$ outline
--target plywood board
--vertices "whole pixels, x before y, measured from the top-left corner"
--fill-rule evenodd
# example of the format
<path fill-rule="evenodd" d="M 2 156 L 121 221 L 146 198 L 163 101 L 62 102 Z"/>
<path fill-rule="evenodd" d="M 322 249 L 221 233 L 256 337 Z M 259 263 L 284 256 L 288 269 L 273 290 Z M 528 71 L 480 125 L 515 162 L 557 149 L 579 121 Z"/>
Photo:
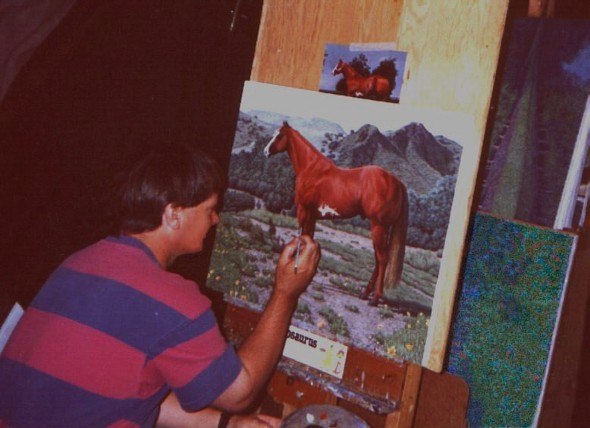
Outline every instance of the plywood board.
<path fill-rule="evenodd" d="M 466 2 L 462 0 L 397 0 L 393 1 L 365 0 L 344 0 L 304 1 L 264 0 L 260 29 L 251 76 L 252 80 L 298 88 L 316 90 L 319 82 L 325 45 L 329 43 L 343 44 L 393 42 L 397 49 L 408 52 L 408 88 L 404 88 L 403 102 L 408 105 L 459 111 L 474 114 L 478 129 L 483 137 L 498 60 L 508 5 L 508 0 L 481 0 Z"/>
<path fill-rule="evenodd" d="M 397 40 L 397 32 L 403 1 L 361 1 L 355 0 L 301 1 L 265 0 L 263 7 L 260 29 L 251 76 L 253 80 L 304 89 L 317 90 L 322 69 L 322 62 L 326 43 L 346 44 L 392 41 Z"/>
<path fill-rule="evenodd" d="M 402 104 L 414 107 L 436 108 L 447 111 L 455 111 L 472 115 L 479 149 L 481 149 L 508 5 L 508 0 L 483 0 L 468 2 L 460 0 L 440 0 L 427 2 L 420 0 L 403 0 L 386 2 L 375 0 L 356 0 L 298 1 L 265 0 L 251 78 L 256 81 L 303 89 L 318 90 L 325 44 L 394 42 L 397 49 L 408 52 L 406 78 L 402 95 Z M 427 354 L 431 356 L 426 366 L 435 371 L 441 371 L 447 345 L 448 331 L 441 331 L 439 336 L 429 338 Z M 430 315 L 436 322 L 448 325 L 451 318 L 455 294 L 451 291 L 437 296 L 437 300 L 448 302 Z M 458 242 L 453 250 L 459 258 L 463 252 L 463 242 Z M 468 220 L 457 228 L 458 237 L 465 234 Z M 456 278 L 461 267 L 457 266 L 451 277 Z M 478 161 L 472 168 L 478 168 Z"/>

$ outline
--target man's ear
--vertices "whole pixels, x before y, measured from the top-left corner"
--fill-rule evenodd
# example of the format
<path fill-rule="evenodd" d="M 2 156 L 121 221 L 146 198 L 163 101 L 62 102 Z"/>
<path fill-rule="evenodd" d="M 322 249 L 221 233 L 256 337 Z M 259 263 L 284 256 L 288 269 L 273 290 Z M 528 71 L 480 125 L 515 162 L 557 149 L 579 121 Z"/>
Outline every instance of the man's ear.
<path fill-rule="evenodd" d="M 181 208 L 177 206 L 171 204 L 167 204 L 164 210 L 162 221 L 163 225 L 176 230 L 180 228 L 181 218 Z"/>

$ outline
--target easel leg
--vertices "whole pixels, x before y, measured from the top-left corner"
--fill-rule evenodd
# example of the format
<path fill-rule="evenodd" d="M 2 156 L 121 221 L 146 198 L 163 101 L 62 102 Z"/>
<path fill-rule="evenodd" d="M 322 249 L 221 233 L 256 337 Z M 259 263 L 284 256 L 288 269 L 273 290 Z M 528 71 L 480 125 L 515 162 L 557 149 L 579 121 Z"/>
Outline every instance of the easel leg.
<path fill-rule="evenodd" d="M 385 428 L 412 428 L 414 420 L 422 375 L 422 367 L 415 364 L 408 364 L 401 399 L 401 408 L 397 411 L 392 413 L 387 416 L 385 424 Z"/>

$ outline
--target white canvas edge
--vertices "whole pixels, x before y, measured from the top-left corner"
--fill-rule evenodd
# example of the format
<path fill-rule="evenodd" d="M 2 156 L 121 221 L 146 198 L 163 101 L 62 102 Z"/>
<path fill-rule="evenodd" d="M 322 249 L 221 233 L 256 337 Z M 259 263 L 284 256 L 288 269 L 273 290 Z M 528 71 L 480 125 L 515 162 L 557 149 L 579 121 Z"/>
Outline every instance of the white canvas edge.
<path fill-rule="evenodd" d="M 555 229 L 561 230 L 572 227 L 573 216 L 576 202 L 577 190 L 580 183 L 590 143 L 590 95 L 587 99 L 583 116 L 581 122 L 565 182 L 553 227 Z"/>
<path fill-rule="evenodd" d="M 548 364 L 546 365 L 541 388 L 541 392 L 538 399 L 532 426 L 536 427 L 538 425 L 541 409 L 541 405 L 544 398 L 548 377 L 552 366 L 552 362 L 557 333 L 561 318 L 565 298 L 569 284 L 569 280 L 578 242 L 578 236 L 574 235 L 568 262 L 568 268 L 564 280 L 564 285 L 561 294 L 556 317 L 553 329 L 548 356 Z"/>

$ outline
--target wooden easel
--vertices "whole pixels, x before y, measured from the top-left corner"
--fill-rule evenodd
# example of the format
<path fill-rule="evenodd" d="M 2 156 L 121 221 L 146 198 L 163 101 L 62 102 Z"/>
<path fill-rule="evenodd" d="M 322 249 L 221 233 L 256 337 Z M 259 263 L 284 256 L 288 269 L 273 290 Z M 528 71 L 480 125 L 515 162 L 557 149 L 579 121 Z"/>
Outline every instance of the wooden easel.
<path fill-rule="evenodd" d="M 280 406 L 282 416 L 286 416 L 295 410 L 311 404 L 330 404 L 342 407 L 360 416 L 373 428 L 414 427 L 462 427 L 467 425 L 465 418 L 469 394 L 468 387 L 463 379 L 446 373 L 436 373 L 413 363 L 399 362 L 379 357 L 358 349 L 350 348 L 342 382 L 337 386 L 323 382 L 327 377 L 308 368 L 298 370 L 296 364 L 286 364 L 279 368 L 272 377 L 267 389 L 267 398 Z M 257 322 L 259 314 L 230 304 L 226 307 L 224 329 L 229 340 L 237 344 L 250 334 Z"/>
<path fill-rule="evenodd" d="M 480 145 L 483 140 L 509 0 L 486 1 L 440 0 L 426 2 L 419 0 L 398 0 L 385 2 L 378 0 L 301 0 L 295 1 L 265 0 L 251 77 L 255 81 L 317 91 L 325 43 L 349 44 L 354 43 L 395 42 L 396 49 L 409 52 L 401 104 L 417 107 L 431 107 L 473 114 Z M 292 372 L 279 369 L 271 380 L 267 395 L 283 406 L 283 415 L 309 404 L 337 404 L 356 413 L 374 427 L 408 427 L 415 426 L 458 427 L 465 426 L 468 390 L 464 380 L 441 372 L 447 337 L 446 332 L 433 342 L 431 370 L 409 363 L 401 363 L 379 358 L 359 350 L 350 349 L 342 384 L 345 390 L 335 391 L 321 386 L 321 375 L 312 380 Z M 237 342 L 251 332 L 257 317 L 252 313 L 230 305 L 226 309 L 224 327 L 228 336 Z M 377 411 L 368 404 L 360 405 L 346 398 L 346 388 L 357 398 L 365 394 L 383 402 Z M 444 296 L 448 309 L 432 315 L 438 320 L 447 321 L 451 318 L 454 293 Z M 453 251 L 461 252 L 462 242 Z"/>

